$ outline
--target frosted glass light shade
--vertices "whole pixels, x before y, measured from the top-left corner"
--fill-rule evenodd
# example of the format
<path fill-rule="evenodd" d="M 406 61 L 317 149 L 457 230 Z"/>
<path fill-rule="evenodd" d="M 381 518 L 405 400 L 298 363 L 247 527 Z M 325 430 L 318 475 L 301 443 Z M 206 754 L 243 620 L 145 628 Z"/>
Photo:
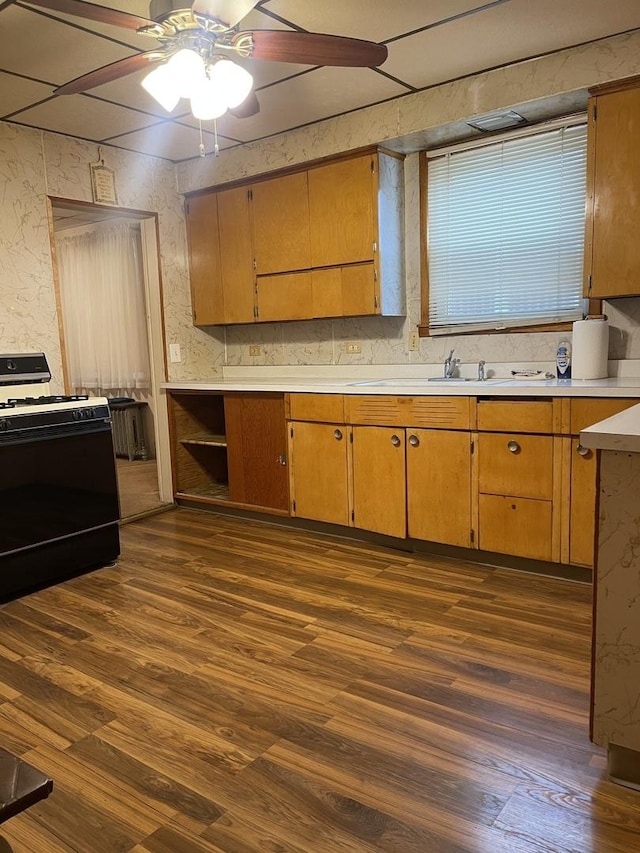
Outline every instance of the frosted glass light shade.
<path fill-rule="evenodd" d="M 167 64 L 168 68 L 174 76 L 174 86 L 178 89 L 181 97 L 190 98 L 192 93 L 205 78 L 205 65 L 201 56 L 194 51 L 187 48 L 183 48 L 175 53 L 170 59 Z"/>
<path fill-rule="evenodd" d="M 163 63 L 146 75 L 141 84 L 150 95 L 166 110 L 170 112 L 175 108 L 180 98 L 180 92 L 175 83 L 174 76 L 167 63 Z"/>
<path fill-rule="evenodd" d="M 232 61 L 225 59 L 220 59 L 212 67 L 210 73 L 211 81 L 215 83 L 224 94 L 227 107 L 232 108 L 239 106 L 252 89 L 253 79 L 250 73 Z"/>
<path fill-rule="evenodd" d="M 193 91 L 191 97 L 191 110 L 194 117 L 200 120 L 210 120 L 215 119 L 223 115 L 226 111 L 227 107 L 227 103 L 224 90 L 222 90 L 216 81 L 208 78 L 204 78 Z"/>

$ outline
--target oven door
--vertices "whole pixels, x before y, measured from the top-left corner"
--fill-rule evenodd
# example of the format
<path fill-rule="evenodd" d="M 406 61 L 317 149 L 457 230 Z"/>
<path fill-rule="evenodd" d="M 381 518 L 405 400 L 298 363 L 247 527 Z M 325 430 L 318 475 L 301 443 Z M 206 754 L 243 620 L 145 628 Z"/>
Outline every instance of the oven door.
<path fill-rule="evenodd" d="M 44 585 L 113 560 L 119 553 L 118 519 L 119 511 L 115 462 L 109 421 L 39 431 L 36 435 L 17 432 L 0 440 L 0 573 L 0 598 L 11 597 L 17 592 Z"/>

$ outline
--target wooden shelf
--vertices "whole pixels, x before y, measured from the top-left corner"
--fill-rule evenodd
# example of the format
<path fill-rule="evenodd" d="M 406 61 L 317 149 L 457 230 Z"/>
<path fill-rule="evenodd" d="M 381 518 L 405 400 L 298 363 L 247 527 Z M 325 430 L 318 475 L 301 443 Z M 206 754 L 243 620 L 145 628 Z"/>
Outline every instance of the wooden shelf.
<path fill-rule="evenodd" d="M 227 440 L 225 435 L 212 434 L 206 433 L 200 433 L 185 437 L 180 439 L 181 444 L 187 445 L 211 446 L 216 447 L 227 447 Z"/>
<path fill-rule="evenodd" d="M 213 483 L 205 487 L 192 488 L 187 491 L 183 490 L 176 493 L 176 498 L 191 499 L 219 502 L 229 502 L 229 488 L 227 484 L 217 484 Z"/>

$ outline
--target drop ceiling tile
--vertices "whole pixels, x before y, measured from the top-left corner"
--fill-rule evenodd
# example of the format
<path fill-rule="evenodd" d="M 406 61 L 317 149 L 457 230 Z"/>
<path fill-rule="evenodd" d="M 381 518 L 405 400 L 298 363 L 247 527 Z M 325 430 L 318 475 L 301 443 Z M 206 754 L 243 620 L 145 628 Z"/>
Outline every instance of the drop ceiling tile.
<path fill-rule="evenodd" d="M 16 114 L 11 119 L 15 122 L 68 135 L 96 141 L 101 141 L 115 135 L 132 131 L 148 125 L 155 120 L 147 116 L 125 108 L 113 105 L 85 95 L 77 95 L 56 97 L 44 103 Z"/>
<path fill-rule="evenodd" d="M 264 7 L 265 11 L 271 11 L 309 31 L 334 34 L 375 41 L 382 41 L 466 12 L 483 5 L 491 0 L 428 0 L 406 0 L 393 4 L 386 0 L 325 0 L 321 3 L 312 3 L 307 0 L 269 0 Z"/>
<path fill-rule="evenodd" d="M 12 72 L 56 85 L 60 85 L 85 73 L 122 58 L 132 55 L 133 51 L 129 48 L 112 42 L 44 16 L 30 12 L 12 5 L 0 13 L 0 70 Z"/>
<path fill-rule="evenodd" d="M 386 72 L 420 88 L 585 42 L 640 26 L 640 3 L 630 3 L 626 0 L 610 0 L 605 4 L 598 0 L 566 0 L 562 3 L 552 0 L 538 0 L 534 5 L 528 0 L 512 0 L 507 4 L 494 6 L 436 28 L 389 44 L 389 57 L 383 68 Z"/>
<path fill-rule="evenodd" d="M 0 71 L 0 120 L 16 111 L 30 106 L 30 105 L 51 97 L 51 87 L 45 84 L 35 82 Z"/>
<path fill-rule="evenodd" d="M 112 144 L 135 151 L 141 152 L 171 160 L 181 160 L 198 158 L 200 137 L 198 129 L 172 122 L 165 122 L 154 126 L 123 135 L 112 140 Z M 203 140 L 207 155 L 214 151 L 214 136 L 207 130 L 203 129 Z M 219 146 L 221 150 L 235 143 L 219 137 Z"/>
<path fill-rule="evenodd" d="M 258 115 L 245 119 L 236 119 L 228 115 L 219 120 L 219 130 L 225 135 L 247 141 L 253 140 L 338 114 L 346 112 L 407 93 L 407 89 L 368 68 L 345 68 L 323 67 L 265 89 L 258 93 L 261 109 Z"/>
<path fill-rule="evenodd" d="M 121 42 L 136 47 L 141 50 L 148 50 L 154 42 L 147 36 L 137 35 L 135 31 L 126 28 L 113 26 L 97 22 L 75 15 L 64 14 L 50 10 L 29 9 L 33 14 L 60 21 L 71 27 L 84 29 L 112 40 Z M 86 1 L 92 5 L 106 6 L 146 18 L 149 14 L 149 0 L 110 0 L 106 3 L 96 3 L 91 0 Z"/>

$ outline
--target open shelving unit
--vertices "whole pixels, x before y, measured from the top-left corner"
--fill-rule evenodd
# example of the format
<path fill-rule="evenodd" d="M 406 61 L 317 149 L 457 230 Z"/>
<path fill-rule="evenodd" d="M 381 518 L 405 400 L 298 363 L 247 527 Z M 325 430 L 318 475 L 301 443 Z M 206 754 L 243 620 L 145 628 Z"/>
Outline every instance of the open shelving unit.
<path fill-rule="evenodd" d="M 170 419 L 172 436 L 175 494 L 177 498 L 217 503 L 229 500 L 229 484 L 224 405 L 223 394 L 184 391 L 171 393 L 170 398 Z"/>

